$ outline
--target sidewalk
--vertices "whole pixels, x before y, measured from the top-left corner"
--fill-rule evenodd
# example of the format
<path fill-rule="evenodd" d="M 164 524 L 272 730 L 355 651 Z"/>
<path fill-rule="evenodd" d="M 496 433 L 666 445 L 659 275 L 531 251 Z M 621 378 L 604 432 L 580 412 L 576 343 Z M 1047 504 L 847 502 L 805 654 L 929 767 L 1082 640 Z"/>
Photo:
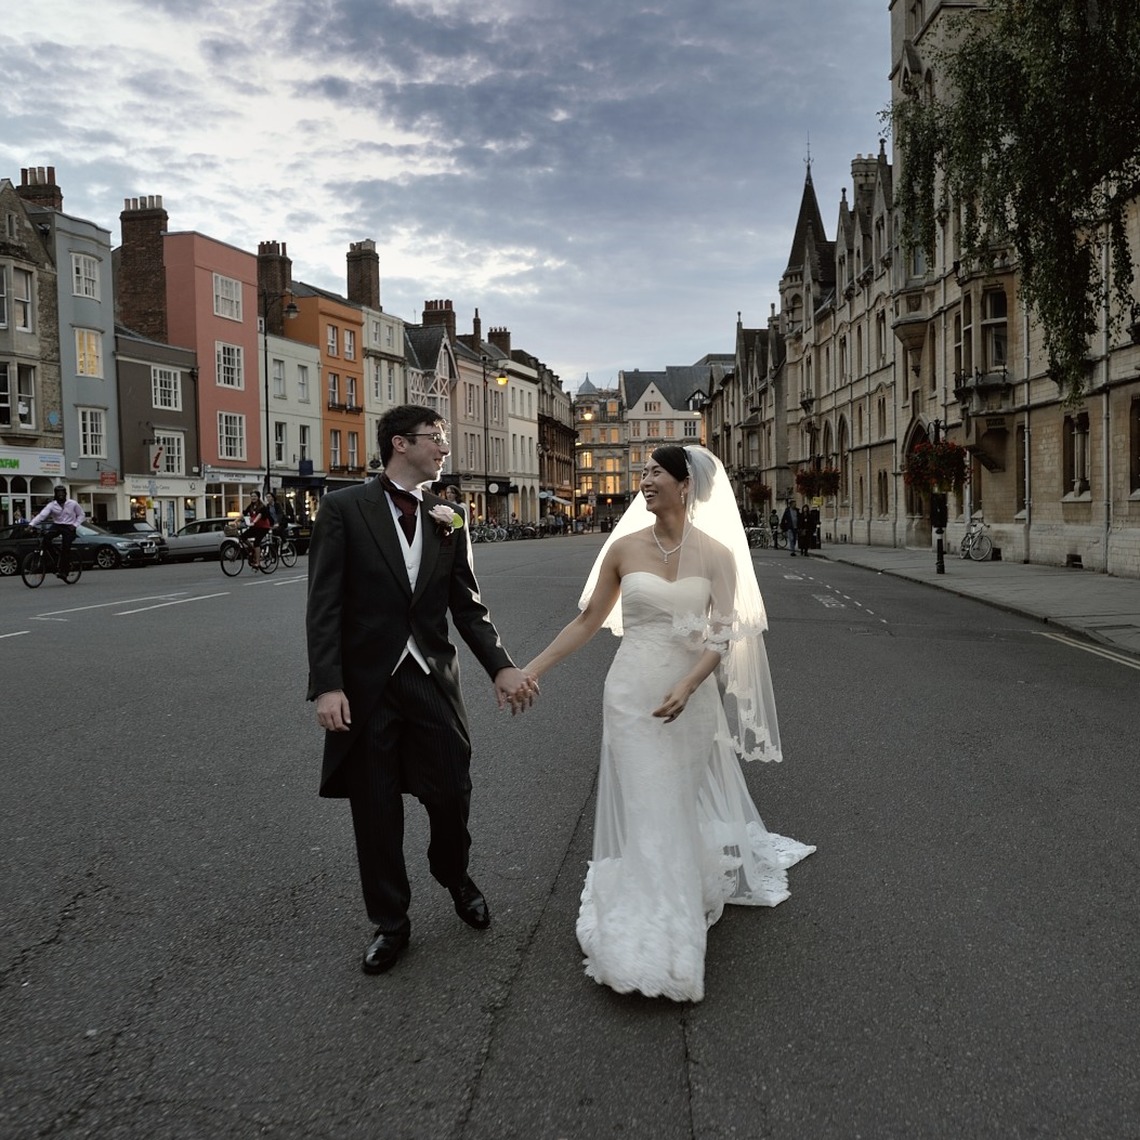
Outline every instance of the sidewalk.
<path fill-rule="evenodd" d="M 851 564 L 951 591 L 1006 610 L 1040 619 L 1061 629 L 1140 658 L 1140 581 L 1088 571 L 1009 562 L 978 562 L 960 559 L 956 549 L 945 552 L 945 574 L 937 575 L 935 551 L 828 543 L 817 553 L 830 560 Z"/>

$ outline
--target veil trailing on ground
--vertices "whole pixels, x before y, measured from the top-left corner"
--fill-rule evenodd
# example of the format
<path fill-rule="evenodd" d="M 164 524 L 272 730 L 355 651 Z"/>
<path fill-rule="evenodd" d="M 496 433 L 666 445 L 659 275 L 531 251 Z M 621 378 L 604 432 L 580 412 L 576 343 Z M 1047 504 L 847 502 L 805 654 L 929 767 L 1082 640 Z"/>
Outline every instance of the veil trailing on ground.
<path fill-rule="evenodd" d="M 691 481 L 686 535 L 678 555 L 677 578 L 700 577 L 711 582 L 711 604 L 703 614 L 679 609 L 673 616 L 674 633 L 689 645 L 714 649 L 723 656 L 718 674 L 728 726 L 729 742 L 742 759 L 773 761 L 782 760 L 774 697 L 763 634 L 767 627 L 766 613 L 739 513 L 726 472 L 719 459 L 705 448 L 689 445 L 683 449 Z M 622 537 L 653 526 L 655 519 L 639 492 L 612 532 L 595 561 L 578 605 L 584 609 L 594 591 L 603 561 L 611 546 Z M 603 624 L 619 637 L 623 631 L 620 598 Z"/>

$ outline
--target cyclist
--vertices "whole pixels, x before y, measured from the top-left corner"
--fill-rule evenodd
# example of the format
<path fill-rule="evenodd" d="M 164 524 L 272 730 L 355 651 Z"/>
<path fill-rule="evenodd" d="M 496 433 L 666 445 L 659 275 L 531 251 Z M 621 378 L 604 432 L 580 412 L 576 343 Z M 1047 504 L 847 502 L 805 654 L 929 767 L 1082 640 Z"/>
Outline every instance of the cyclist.
<path fill-rule="evenodd" d="M 70 570 L 70 559 L 71 547 L 75 539 L 77 526 L 85 522 L 86 514 L 76 500 L 68 497 L 66 488 L 58 484 L 54 489 L 54 497 L 31 521 L 29 525 L 36 527 L 42 522 L 50 519 L 51 525 L 45 529 L 42 542 L 42 548 L 46 562 L 48 549 L 54 537 L 60 535 L 60 557 L 56 576 L 65 579 Z"/>
<path fill-rule="evenodd" d="M 259 493 L 255 491 L 252 495 L 246 514 L 248 525 L 240 534 L 240 540 L 248 547 L 250 563 L 253 568 L 259 568 L 261 543 L 268 536 L 273 525 L 273 519 L 270 505 L 262 501 Z"/>

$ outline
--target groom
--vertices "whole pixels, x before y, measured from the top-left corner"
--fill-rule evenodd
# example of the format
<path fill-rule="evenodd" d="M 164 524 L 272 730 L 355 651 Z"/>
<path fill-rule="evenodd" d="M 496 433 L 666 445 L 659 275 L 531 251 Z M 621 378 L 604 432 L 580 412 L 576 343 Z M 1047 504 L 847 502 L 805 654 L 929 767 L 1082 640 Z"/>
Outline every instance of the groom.
<path fill-rule="evenodd" d="M 389 970 L 408 944 L 410 889 L 403 856 L 403 793 L 418 797 L 428 813 L 430 832 L 428 859 L 432 876 L 450 891 L 459 918 L 479 930 L 491 923 L 487 902 L 468 874 L 471 749 L 456 652 L 448 636 L 448 617 L 492 680 L 499 706 L 521 711 L 530 705 L 538 687 L 513 665 L 479 596 L 462 509 L 420 489 L 438 478 L 449 450 L 445 424 L 432 408 L 406 404 L 389 410 L 379 421 L 378 440 L 384 475 L 367 483 L 330 494 L 322 500 L 310 547 L 307 628 L 309 671 L 308 699 L 315 700 L 318 723 L 326 730 L 320 795 L 350 800 L 365 906 L 377 930 L 361 964 L 368 974 Z"/>

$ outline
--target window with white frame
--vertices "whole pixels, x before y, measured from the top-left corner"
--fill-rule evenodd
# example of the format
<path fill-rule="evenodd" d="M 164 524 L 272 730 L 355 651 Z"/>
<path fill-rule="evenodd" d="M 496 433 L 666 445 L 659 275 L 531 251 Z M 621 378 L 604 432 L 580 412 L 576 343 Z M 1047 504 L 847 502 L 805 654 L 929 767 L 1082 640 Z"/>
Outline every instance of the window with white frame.
<path fill-rule="evenodd" d="M 162 474 L 180 476 L 185 475 L 185 454 L 184 433 L 178 432 L 155 431 L 155 446 L 161 450 L 158 464 L 156 471 Z"/>
<path fill-rule="evenodd" d="M 385 326 L 385 339 L 386 347 L 390 348 L 393 344 L 393 327 L 390 323 Z"/>
<path fill-rule="evenodd" d="M 377 319 L 373 319 L 371 323 L 371 335 L 373 345 L 379 346 L 381 343 L 381 322 Z"/>
<path fill-rule="evenodd" d="M 394 364 L 389 362 L 387 366 L 387 401 L 391 404 L 395 404 L 396 400 L 396 369 Z"/>
<path fill-rule="evenodd" d="M 102 358 L 102 336 L 97 330 L 78 328 L 75 331 L 76 357 L 76 371 L 78 375 L 97 377 L 102 377 L 103 373 Z"/>
<path fill-rule="evenodd" d="M 327 326 L 327 350 L 328 354 L 334 356 L 338 355 L 339 335 L 338 327 L 331 324 Z"/>
<path fill-rule="evenodd" d="M 181 410 L 182 406 L 181 393 L 181 373 L 175 369 L 159 366 L 152 366 L 151 373 L 152 399 L 152 406 L 157 409 Z"/>
<path fill-rule="evenodd" d="M 297 384 L 298 398 L 299 402 L 306 403 L 310 402 L 309 373 L 308 365 L 304 364 L 298 364 L 297 369 Z"/>
<path fill-rule="evenodd" d="M 72 279 L 73 295 L 100 300 L 99 288 L 98 263 L 94 257 L 85 254 L 73 253 L 71 257 L 72 267 Z"/>
<path fill-rule="evenodd" d="M 246 457 L 246 447 L 245 416 L 237 413 L 217 412 L 218 438 L 219 459 L 244 461 Z"/>
<path fill-rule="evenodd" d="M 0 427 L 11 427 L 36 428 L 35 386 L 35 367 L 30 365 L 17 365 L 0 361 Z"/>
<path fill-rule="evenodd" d="M 14 326 L 19 331 L 29 332 L 33 330 L 33 274 L 27 270 L 15 268 L 13 272 L 13 308 Z"/>
<path fill-rule="evenodd" d="M 697 438 L 699 434 L 699 422 L 695 420 L 690 420 L 684 422 L 684 436 L 687 438 Z"/>
<path fill-rule="evenodd" d="M 213 282 L 214 313 L 218 316 L 236 321 L 242 321 L 242 287 L 241 282 L 214 272 Z"/>
<path fill-rule="evenodd" d="M 644 406 L 645 413 L 659 413 L 661 409 L 661 405 L 660 401 L 652 400 L 646 400 Z"/>
<path fill-rule="evenodd" d="M 378 361 L 371 361 L 372 385 L 372 390 L 373 398 L 377 403 L 383 400 L 382 386 L 382 362 Z"/>
<path fill-rule="evenodd" d="M 285 361 L 282 359 L 274 359 L 271 361 L 272 375 L 272 392 L 274 397 L 281 399 L 286 398 L 286 388 Z"/>
<path fill-rule="evenodd" d="M 328 402 L 330 407 L 339 405 L 340 401 L 340 379 L 339 374 L 331 372 L 328 375 Z"/>
<path fill-rule="evenodd" d="M 218 386 L 239 389 L 244 388 L 244 364 L 243 347 L 236 345 L 228 344 L 224 342 L 216 342 L 216 382 Z"/>
<path fill-rule="evenodd" d="M 358 406 L 357 401 L 357 384 L 356 377 L 352 376 L 345 376 L 345 401 L 347 406 L 351 408 Z"/>
<path fill-rule="evenodd" d="M 347 442 L 348 446 L 347 455 L 347 463 L 350 468 L 355 468 L 359 466 L 359 433 L 355 431 L 349 431 L 347 434 Z"/>
<path fill-rule="evenodd" d="M 90 458 L 106 458 L 105 421 L 105 410 L 97 408 L 81 407 L 77 409 L 79 426 L 79 452 L 81 457 Z"/>
<path fill-rule="evenodd" d="M 345 329 L 343 335 L 343 355 L 345 359 L 355 359 L 356 351 L 356 335 L 354 330 L 350 329 Z"/>
<path fill-rule="evenodd" d="M 474 418 L 475 414 L 475 385 L 470 383 L 464 383 L 465 397 L 465 413 L 467 417 Z"/>
<path fill-rule="evenodd" d="M 341 466 L 341 431 L 338 429 L 331 429 L 329 436 L 329 461 L 330 467 L 335 468 Z"/>
<path fill-rule="evenodd" d="M 300 424 L 298 431 L 299 437 L 298 442 L 299 460 L 308 460 L 310 457 L 310 426 L 306 424 Z"/>
<path fill-rule="evenodd" d="M 287 448 L 287 426 L 286 422 L 274 421 L 274 461 L 279 464 L 283 464 L 286 460 Z"/>
<path fill-rule="evenodd" d="M 8 324 L 8 267 L 0 263 L 0 328 L 6 328 Z"/>

